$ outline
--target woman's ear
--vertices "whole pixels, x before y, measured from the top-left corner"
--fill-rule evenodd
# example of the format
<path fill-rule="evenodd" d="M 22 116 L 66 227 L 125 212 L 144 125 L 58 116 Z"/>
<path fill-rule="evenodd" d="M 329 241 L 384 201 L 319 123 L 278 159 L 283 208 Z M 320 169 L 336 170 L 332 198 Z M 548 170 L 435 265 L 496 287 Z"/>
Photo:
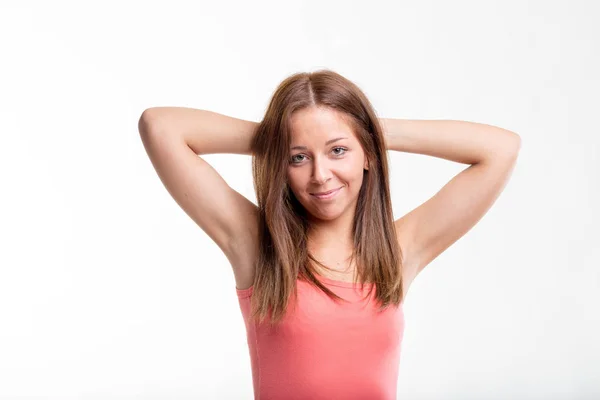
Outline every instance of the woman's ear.
<path fill-rule="evenodd" d="M 370 169 L 369 168 L 369 164 L 367 159 L 365 159 L 364 167 L 362 167 L 366 170 Z"/>

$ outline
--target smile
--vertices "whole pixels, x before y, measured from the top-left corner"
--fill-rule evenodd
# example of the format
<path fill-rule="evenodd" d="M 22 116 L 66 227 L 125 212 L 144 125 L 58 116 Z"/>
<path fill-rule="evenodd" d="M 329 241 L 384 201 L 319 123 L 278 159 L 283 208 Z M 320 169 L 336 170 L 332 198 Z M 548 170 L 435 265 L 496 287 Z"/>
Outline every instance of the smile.
<path fill-rule="evenodd" d="M 319 199 L 323 200 L 330 199 L 337 195 L 337 193 L 339 193 L 342 188 L 338 188 L 325 194 L 320 195 L 312 194 L 311 195 L 316 198 Z"/>

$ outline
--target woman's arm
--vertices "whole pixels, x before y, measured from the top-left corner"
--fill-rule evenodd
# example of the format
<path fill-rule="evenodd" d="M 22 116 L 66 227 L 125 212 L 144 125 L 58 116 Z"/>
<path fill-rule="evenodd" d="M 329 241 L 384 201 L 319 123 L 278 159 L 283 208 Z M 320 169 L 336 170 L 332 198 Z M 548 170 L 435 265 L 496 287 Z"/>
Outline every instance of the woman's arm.
<path fill-rule="evenodd" d="M 490 125 L 465 121 L 453 120 L 416 120 L 394 119 L 380 119 L 385 133 L 387 149 L 391 150 L 428 155 L 465 164 L 475 164 L 484 160 L 513 154 L 520 146 L 520 137 L 516 133 Z"/>
<path fill-rule="evenodd" d="M 383 119 L 383 124 L 387 149 L 428 155 L 471 165 L 456 175 L 433 196 L 395 222 L 396 231 L 402 248 L 406 267 L 403 271 L 407 288 L 412 281 L 428 264 L 471 229 L 488 211 L 504 189 L 513 171 L 518 155 L 521 141 L 520 136 L 515 133 L 493 126 L 463 121 L 441 120 L 417 120 Z"/>
<path fill-rule="evenodd" d="M 180 135 L 184 142 L 198 155 L 204 154 L 223 153 L 251 155 L 250 144 L 258 123 L 228 116 L 211 111 L 184 107 L 154 107 L 145 110 L 140 121 L 149 130 L 156 132 L 166 132 L 170 135 Z"/>
<path fill-rule="evenodd" d="M 228 185 L 219 173 L 205 160 L 198 154 L 219 153 L 250 154 L 248 150 L 254 123 L 233 118 L 208 111 L 167 107 L 146 109 L 138 122 L 139 133 L 146 151 L 160 179 L 175 201 L 222 250 L 231 262 L 238 286 L 247 284 L 250 271 L 247 260 L 254 250 L 254 241 L 258 234 L 258 210 L 256 205 Z"/>

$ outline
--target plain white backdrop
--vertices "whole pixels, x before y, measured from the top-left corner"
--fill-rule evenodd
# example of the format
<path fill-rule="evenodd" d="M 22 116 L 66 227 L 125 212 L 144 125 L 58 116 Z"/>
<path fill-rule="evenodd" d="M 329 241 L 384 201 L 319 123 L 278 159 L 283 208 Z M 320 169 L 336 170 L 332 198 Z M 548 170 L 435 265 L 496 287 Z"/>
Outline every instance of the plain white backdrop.
<path fill-rule="evenodd" d="M 371 100 L 380 118 L 459 119 L 496 125 L 520 134 L 523 146 L 510 182 L 492 208 L 472 230 L 424 269 L 412 285 L 405 304 L 406 323 L 398 385 L 398 399 L 595 399 L 600 397 L 600 284 L 599 225 L 600 147 L 598 120 L 600 9 L 595 1 L 239 1 L 141 2 L 2 2 L 0 6 L 0 171 L 0 399 L 252 399 L 250 360 L 231 267 L 219 248 L 175 203 L 159 180 L 145 152 L 136 127 L 143 109 L 155 106 L 182 106 L 204 109 L 259 122 L 276 85 L 293 72 L 330 68 L 358 84 Z M 420 155 L 394 152 L 390 154 L 394 214 L 397 219 L 428 199 L 467 165 Z M 232 187 L 255 202 L 249 155 L 216 154 L 204 156 Z"/>

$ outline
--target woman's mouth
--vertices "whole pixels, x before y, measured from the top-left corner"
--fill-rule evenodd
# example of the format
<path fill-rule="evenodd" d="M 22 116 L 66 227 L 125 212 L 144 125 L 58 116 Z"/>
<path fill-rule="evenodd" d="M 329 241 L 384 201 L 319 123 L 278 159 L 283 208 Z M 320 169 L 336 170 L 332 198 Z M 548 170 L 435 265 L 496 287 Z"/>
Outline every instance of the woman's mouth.
<path fill-rule="evenodd" d="M 326 199 L 330 199 L 337 195 L 342 188 L 341 187 L 327 192 L 324 192 L 324 194 L 313 194 L 311 193 L 312 196 L 318 199 L 324 200 Z"/>

